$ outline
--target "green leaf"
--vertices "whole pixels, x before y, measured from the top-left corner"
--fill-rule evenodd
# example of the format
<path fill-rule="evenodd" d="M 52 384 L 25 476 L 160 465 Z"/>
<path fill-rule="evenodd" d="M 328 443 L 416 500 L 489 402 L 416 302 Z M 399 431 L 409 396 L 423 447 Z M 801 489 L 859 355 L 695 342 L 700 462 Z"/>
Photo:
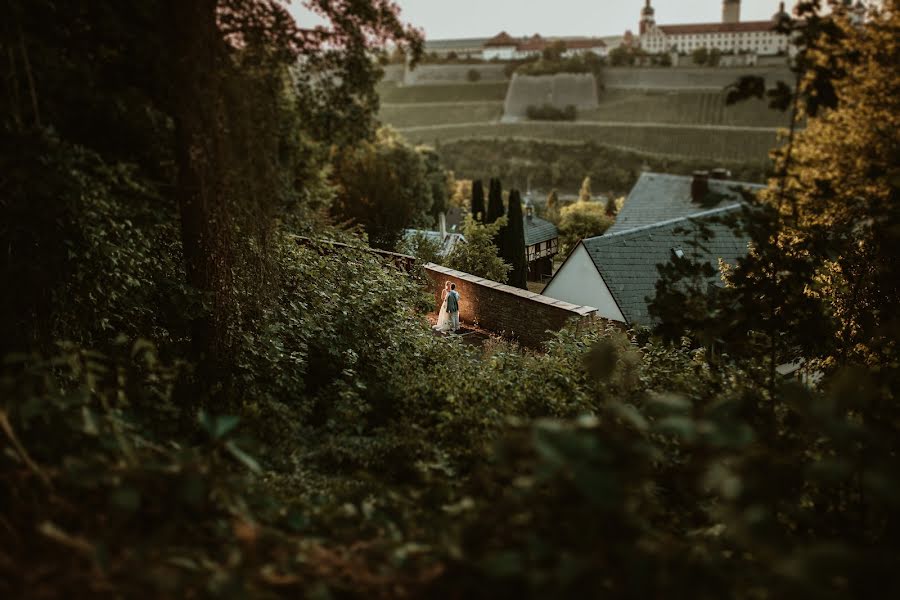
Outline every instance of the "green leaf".
<path fill-rule="evenodd" d="M 202 409 L 198 415 L 198 419 L 201 425 L 213 439 L 221 439 L 233 430 L 238 424 L 240 420 L 239 417 L 233 415 L 211 416 Z"/>
<path fill-rule="evenodd" d="M 255 473 L 260 473 L 262 470 L 258 462 L 252 457 L 239 448 L 233 441 L 229 441 L 224 445 L 230 454 L 250 470 Z"/>

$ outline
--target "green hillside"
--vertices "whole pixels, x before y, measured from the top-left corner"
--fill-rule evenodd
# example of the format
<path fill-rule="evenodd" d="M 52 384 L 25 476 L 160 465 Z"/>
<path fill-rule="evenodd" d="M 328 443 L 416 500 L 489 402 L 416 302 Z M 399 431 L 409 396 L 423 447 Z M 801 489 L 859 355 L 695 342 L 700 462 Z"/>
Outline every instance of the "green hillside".
<path fill-rule="evenodd" d="M 382 122 L 386 123 L 398 128 L 465 123 L 477 123 L 498 121 L 503 113 L 503 102 L 438 102 L 416 103 L 383 104 L 379 116 Z"/>
<path fill-rule="evenodd" d="M 585 176 L 590 176 L 595 193 L 619 195 L 627 193 L 645 167 L 655 171 L 677 174 L 690 174 L 693 170 L 706 169 L 715 166 L 728 168 L 736 180 L 764 183 L 766 176 L 767 164 L 760 162 L 677 158 L 625 150 L 589 142 L 585 143 L 562 142 L 514 138 L 465 140 L 444 142 L 438 147 L 443 163 L 459 177 L 468 179 L 500 177 L 507 185 L 546 191 L 553 188 L 570 193 L 576 192 Z"/>
<path fill-rule="evenodd" d="M 445 84 L 410 86 L 401 86 L 391 83 L 382 83 L 377 87 L 382 103 L 441 102 L 457 102 L 490 101 L 501 102 L 505 99 L 508 82 L 478 82 L 480 83 Z"/>
<path fill-rule="evenodd" d="M 726 125 L 739 125 L 763 127 L 787 127 L 787 116 L 783 113 L 770 109 L 765 100 L 753 100 L 730 106 L 726 106 L 724 93 L 705 91 L 661 91 L 607 90 L 600 95 L 600 108 L 590 111 L 584 111 L 579 114 L 579 119 L 601 121 L 647 122 L 683 124 Z"/>
<path fill-rule="evenodd" d="M 383 83 L 379 88 L 383 104 L 379 116 L 382 122 L 396 127 L 409 141 L 434 145 L 460 178 L 480 176 L 487 167 L 518 177 L 526 164 L 534 186 L 574 187 L 588 172 L 601 179 L 609 190 L 625 191 L 634 174 L 635 156 L 663 170 L 682 171 L 722 164 L 758 179 L 768 163 L 768 153 L 777 143 L 777 129 L 786 126 L 786 115 L 768 108 L 766 101 L 754 100 L 727 107 L 723 92 L 695 90 L 606 90 L 601 93 L 597 110 L 582 111 L 575 122 L 521 121 L 501 124 L 507 83 L 470 83 L 405 87 Z M 617 162 L 606 169 L 589 162 L 568 160 L 574 146 L 606 149 L 605 160 Z M 470 161 L 465 153 L 500 139 L 517 141 L 506 149 Z M 533 147 L 540 147 L 541 158 L 535 161 Z M 622 161 L 629 164 L 627 173 L 617 168 Z M 476 146 L 464 142 L 474 139 L 480 140 Z"/>
<path fill-rule="evenodd" d="M 424 128 L 400 129 L 404 136 L 415 143 L 434 143 L 471 138 L 486 138 L 509 137 L 551 141 L 589 142 L 652 154 L 688 158 L 704 158 L 714 160 L 761 161 L 765 159 L 769 150 L 777 143 L 775 131 L 725 130 L 670 126 L 612 126 L 586 123 L 522 122 L 518 123 L 491 123 L 471 125 L 446 125 Z"/>

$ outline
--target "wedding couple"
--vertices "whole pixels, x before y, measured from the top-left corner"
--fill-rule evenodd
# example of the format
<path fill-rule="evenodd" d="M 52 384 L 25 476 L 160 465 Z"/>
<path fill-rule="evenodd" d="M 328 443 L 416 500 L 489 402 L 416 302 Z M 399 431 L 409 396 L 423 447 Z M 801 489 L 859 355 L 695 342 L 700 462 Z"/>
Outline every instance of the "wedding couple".
<path fill-rule="evenodd" d="M 459 328 L 459 304 L 460 296 L 456 289 L 456 284 L 447 281 L 442 292 L 442 303 L 439 312 L 437 323 L 435 329 L 440 332 L 456 332 Z"/>

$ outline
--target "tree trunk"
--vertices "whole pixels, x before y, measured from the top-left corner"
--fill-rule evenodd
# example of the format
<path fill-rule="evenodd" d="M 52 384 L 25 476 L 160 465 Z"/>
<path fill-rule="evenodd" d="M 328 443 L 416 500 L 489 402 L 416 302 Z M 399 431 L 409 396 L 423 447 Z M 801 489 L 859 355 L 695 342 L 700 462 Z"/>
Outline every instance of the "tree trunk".
<path fill-rule="evenodd" d="M 219 362 L 221 332 L 217 331 L 227 291 L 222 275 L 228 268 L 226 257 L 227 237 L 224 204 L 219 185 L 220 131 L 224 117 L 218 88 L 222 56 L 222 43 L 216 22 L 217 0 L 172 0 L 169 6 L 173 24 L 172 112 L 175 125 L 175 153 L 177 174 L 175 195 L 180 209 L 182 243 L 188 284 L 204 297 L 205 310 L 192 320 L 192 340 L 201 373 L 207 375 Z"/>

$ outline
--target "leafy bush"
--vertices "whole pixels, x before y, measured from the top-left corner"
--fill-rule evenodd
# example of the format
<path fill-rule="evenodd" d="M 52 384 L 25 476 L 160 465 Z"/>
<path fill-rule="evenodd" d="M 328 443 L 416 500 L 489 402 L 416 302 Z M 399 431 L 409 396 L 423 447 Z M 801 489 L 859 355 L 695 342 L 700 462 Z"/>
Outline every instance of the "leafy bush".
<path fill-rule="evenodd" d="M 511 266 L 498 255 L 499 251 L 494 241 L 501 230 L 507 222 L 506 217 L 502 216 L 492 223 L 481 223 L 468 214 L 463 225 L 463 233 L 466 238 L 466 244 L 457 244 L 445 261 L 445 265 L 451 268 L 494 281 L 505 283 Z"/>
<path fill-rule="evenodd" d="M 563 73 L 591 73 L 600 76 L 605 60 L 590 52 L 586 52 L 569 57 L 555 56 L 543 57 L 526 61 L 514 67 L 514 72 L 523 75 L 537 76 L 546 75 L 553 75 Z"/>
<path fill-rule="evenodd" d="M 546 104 L 541 106 L 537 106 L 529 105 L 526 110 L 527 119 L 534 120 L 563 121 L 576 121 L 576 109 L 574 105 L 568 105 L 561 109 L 551 104 Z"/>
<path fill-rule="evenodd" d="M 589 201 L 579 201 L 562 208 L 559 226 L 560 240 L 560 252 L 564 255 L 568 254 L 580 240 L 600 235 L 610 227 L 613 221 L 607 214 L 605 205 L 601 202 Z"/>

